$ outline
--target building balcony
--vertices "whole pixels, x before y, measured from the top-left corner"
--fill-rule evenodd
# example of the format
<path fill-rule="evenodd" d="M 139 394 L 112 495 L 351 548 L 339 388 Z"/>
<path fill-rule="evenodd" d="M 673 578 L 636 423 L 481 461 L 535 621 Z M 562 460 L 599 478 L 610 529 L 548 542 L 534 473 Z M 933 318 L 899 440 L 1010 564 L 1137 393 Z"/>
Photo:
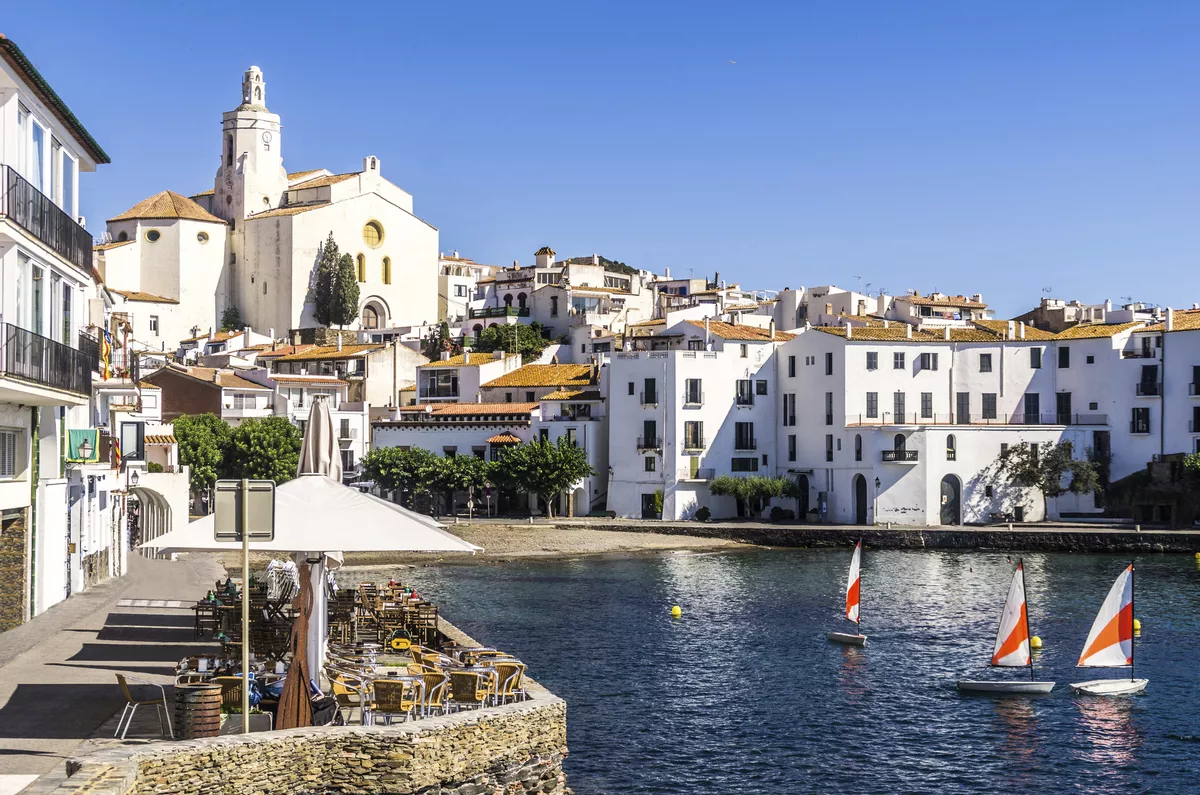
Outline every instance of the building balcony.
<path fill-rule="evenodd" d="M 1150 427 L 1148 422 L 1139 422 L 1135 420 L 1130 422 L 1130 434 L 1150 434 Z"/>
<path fill-rule="evenodd" d="M 25 179 L 15 169 L 0 164 L 0 214 L 63 258 L 84 271 L 90 273 L 93 260 L 93 237 L 67 213 Z"/>
<path fill-rule="evenodd" d="M 685 453 L 693 454 L 703 452 L 706 447 L 705 439 L 701 438 L 693 438 L 691 439 L 685 439 L 682 448 Z"/>
<path fill-rule="evenodd" d="M 1126 350 L 1121 353 L 1122 359 L 1153 359 L 1157 358 L 1157 354 L 1155 350 Z"/>
<path fill-rule="evenodd" d="M 877 417 L 868 417 L 864 415 L 847 415 L 846 427 L 910 426 L 1013 426 L 1036 425 L 1066 425 L 1099 426 L 1108 425 L 1108 414 L 1094 413 L 1062 413 L 1034 414 L 1019 413 L 994 417 L 983 417 L 976 415 L 934 414 L 923 416 L 916 414 L 893 415 L 889 413 L 885 413 Z"/>
<path fill-rule="evenodd" d="M 269 407 L 239 407 L 227 406 L 222 409 L 221 415 L 222 419 L 234 419 L 261 418 L 272 416 L 273 410 Z"/>
<path fill-rule="evenodd" d="M 1154 397 L 1161 396 L 1162 392 L 1162 384 L 1157 382 L 1140 382 L 1136 384 L 1136 395 L 1140 397 Z"/>
<path fill-rule="evenodd" d="M 82 405 L 88 402 L 92 388 L 93 374 L 98 358 L 98 351 L 76 349 L 11 324 L 0 324 L 0 401 L 21 405 Z M 93 340 L 83 335 L 80 340 Z"/>
<path fill-rule="evenodd" d="M 698 468 L 694 471 L 689 468 L 678 469 L 677 477 L 680 480 L 711 481 L 715 476 L 715 468 Z"/>
<path fill-rule="evenodd" d="M 748 452 L 757 450 L 757 444 L 755 439 L 740 439 L 735 441 L 734 449 L 738 452 Z"/>
<path fill-rule="evenodd" d="M 1197 388 L 1200 387 L 1197 383 L 1189 383 L 1189 395 L 1193 397 L 1200 396 L 1200 389 Z"/>
<path fill-rule="evenodd" d="M 639 399 L 642 406 L 658 406 L 658 396 L 657 392 L 639 392 Z"/>
<path fill-rule="evenodd" d="M 657 437 L 639 437 L 637 440 L 637 448 L 639 451 L 652 450 L 662 450 L 662 436 Z"/>
<path fill-rule="evenodd" d="M 881 461 L 887 463 L 914 463 L 918 462 L 918 451 L 914 450 L 898 449 L 881 451 Z"/>
<path fill-rule="evenodd" d="M 702 391 L 698 392 L 685 393 L 683 404 L 684 408 L 698 408 L 703 406 L 705 401 L 704 394 Z"/>
<path fill-rule="evenodd" d="M 488 318 L 513 317 L 528 317 L 530 313 L 529 307 L 502 306 L 498 307 L 473 308 L 469 310 L 469 315 L 471 319 Z"/>
<path fill-rule="evenodd" d="M 1190 420 L 1188 424 L 1189 428 L 1189 433 L 1194 433 L 1192 434 L 1200 433 L 1200 423 L 1195 420 Z"/>

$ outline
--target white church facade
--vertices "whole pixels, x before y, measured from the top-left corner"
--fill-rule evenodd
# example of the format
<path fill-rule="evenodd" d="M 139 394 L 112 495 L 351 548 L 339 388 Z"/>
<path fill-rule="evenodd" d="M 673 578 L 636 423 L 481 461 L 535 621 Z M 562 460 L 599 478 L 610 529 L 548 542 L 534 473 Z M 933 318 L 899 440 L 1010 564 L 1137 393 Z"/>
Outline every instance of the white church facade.
<path fill-rule="evenodd" d="M 438 230 L 413 214 L 413 196 L 381 177 L 381 161 L 372 155 L 363 159 L 361 172 L 336 173 L 323 169 L 287 173 L 283 165 L 281 117 L 268 111 L 262 71 L 253 66 L 243 74 L 241 105 L 223 114 L 220 160 L 213 189 L 186 197 L 164 190 L 107 222 L 110 241 L 97 247 L 97 257 L 107 288 L 136 302 L 133 322 L 138 340 L 153 345 L 160 339 L 169 346 L 187 337 L 219 327 L 225 309 L 236 308 L 246 325 L 281 336 L 287 329 L 317 326 L 311 288 L 319 252 L 331 232 L 340 249 L 354 257 L 360 292 L 358 328 L 378 328 L 436 322 L 439 261 Z"/>

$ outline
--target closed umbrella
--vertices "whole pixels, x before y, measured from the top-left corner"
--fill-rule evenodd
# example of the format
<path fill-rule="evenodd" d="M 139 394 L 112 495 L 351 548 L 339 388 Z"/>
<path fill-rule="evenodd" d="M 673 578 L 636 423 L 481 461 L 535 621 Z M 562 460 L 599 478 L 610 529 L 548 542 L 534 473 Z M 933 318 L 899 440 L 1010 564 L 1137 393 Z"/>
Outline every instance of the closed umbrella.
<path fill-rule="evenodd" d="M 306 640 L 313 603 L 309 567 L 307 563 L 301 567 L 300 590 L 293 603 L 297 616 L 292 628 L 289 642 L 292 659 L 283 687 L 277 711 L 276 726 L 279 730 L 311 726 L 311 705 L 309 695 L 310 670 L 306 653 Z"/>

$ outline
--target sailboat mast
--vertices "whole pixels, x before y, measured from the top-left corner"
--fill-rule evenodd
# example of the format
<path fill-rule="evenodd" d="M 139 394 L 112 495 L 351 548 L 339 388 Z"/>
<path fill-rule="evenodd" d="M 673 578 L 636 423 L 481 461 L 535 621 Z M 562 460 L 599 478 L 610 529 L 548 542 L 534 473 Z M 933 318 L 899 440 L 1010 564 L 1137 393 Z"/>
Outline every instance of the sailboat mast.
<path fill-rule="evenodd" d="M 1134 667 L 1135 647 L 1135 634 L 1132 627 L 1132 621 L 1136 619 L 1135 601 L 1136 597 L 1136 593 L 1134 571 L 1134 560 L 1131 560 L 1130 567 L 1130 593 L 1131 599 L 1130 603 L 1131 611 L 1131 623 L 1130 654 L 1131 682 L 1135 679 Z"/>
<path fill-rule="evenodd" d="M 1031 681 L 1035 680 L 1033 660 L 1032 635 L 1030 630 L 1029 619 L 1029 609 L 1028 592 L 1026 586 L 1025 574 L 1023 566 L 1023 559 L 1019 559 L 1018 566 L 1021 573 L 1022 591 L 1025 601 L 1025 627 L 1026 641 L 1029 645 L 1029 668 Z"/>

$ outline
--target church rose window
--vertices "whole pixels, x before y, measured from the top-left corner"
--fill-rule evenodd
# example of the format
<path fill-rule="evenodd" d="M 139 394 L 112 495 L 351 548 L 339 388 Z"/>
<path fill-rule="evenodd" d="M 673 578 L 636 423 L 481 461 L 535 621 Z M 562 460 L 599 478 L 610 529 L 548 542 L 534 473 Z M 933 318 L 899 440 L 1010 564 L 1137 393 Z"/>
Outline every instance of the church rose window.
<path fill-rule="evenodd" d="M 369 221 L 364 225 L 363 232 L 363 238 L 367 245 L 373 248 L 377 248 L 382 242 L 384 236 L 384 232 L 381 224 L 376 221 Z"/>
<path fill-rule="evenodd" d="M 146 239 L 150 242 L 156 242 L 160 239 L 161 235 L 159 231 L 155 229 L 150 229 L 146 234 Z"/>
<path fill-rule="evenodd" d="M 197 239 L 202 245 L 208 242 L 209 238 L 208 234 L 204 231 L 200 231 L 197 235 Z"/>

